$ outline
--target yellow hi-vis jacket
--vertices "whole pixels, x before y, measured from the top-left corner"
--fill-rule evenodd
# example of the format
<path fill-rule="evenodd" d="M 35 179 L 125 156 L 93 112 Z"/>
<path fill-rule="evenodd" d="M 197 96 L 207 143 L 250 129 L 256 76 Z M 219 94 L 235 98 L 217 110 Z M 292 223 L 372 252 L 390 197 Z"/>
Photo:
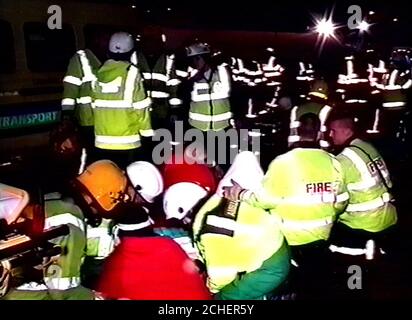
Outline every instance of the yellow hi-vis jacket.
<path fill-rule="evenodd" d="M 349 194 L 349 203 L 344 212 L 340 217 L 338 221 L 353 229 L 359 229 L 371 232 L 378 232 L 384 230 L 393 225 L 397 222 L 397 214 L 396 209 L 390 201 L 392 197 L 382 180 L 381 176 L 382 174 L 386 184 L 390 189 L 392 185 L 386 165 L 384 161 L 376 149 L 370 144 L 359 139 L 356 139 L 337 156 L 344 170 L 345 180 Z M 379 168 L 381 175 L 378 173 Z"/>
<path fill-rule="evenodd" d="M 191 126 L 203 131 L 219 131 L 229 127 L 232 116 L 230 103 L 229 100 L 231 88 L 230 75 L 226 67 L 221 65 L 217 67 L 217 71 L 210 70 L 211 74 L 209 79 L 204 78 L 198 81 L 193 83 L 193 89 L 191 93 L 191 99 L 189 115 L 189 122 Z"/>
<path fill-rule="evenodd" d="M 93 91 L 93 110 L 95 121 L 95 145 L 97 148 L 113 150 L 128 150 L 140 147 L 141 143 L 141 136 L 153 136 L 153 131 L 151 125 L 149 109 L 151 101 L 147 96 L 143 84 L 143 80 L 137 68 L 129 62 L 121 61 L 107 60 L 98 72 Z"/>
<path fill-rule="evenodd" d="M 317 149 L 296 148 L 278 157 L 271 163 L 263 181 L 261 189 L 254 191 L 247 191 L 241 199 L 252 205 L 268 209 L 272 214 L 279 215 L 282 220 L 282 230 L 289 245 L 301 245 L 320 240 L 325 240 L 329 238 L 332 226 L 338 214 L 344 210 L 348 197 L 344 183 L 342 167 L 335 157 L 325 151 Z"/>
<path fill-rule="evenodd" d="M 152 102 L 152 107 L 151 105 L 152 113 L 157 117 L 163 119 L 169 115 L 170 111 L 169 109 L 180 108 L 183 102 L 177 95 L 178 87 L 181 82 L 176 74 L 175 57 L 173 54 L 168 55 L 164 54 L 161 54 L 156 61 L 154 66 L 150 66 L 146 58 L 142 52 L 137 55 L 137 65 L 143 76 L 144 80 L 144 84 L 147 91 L 147 95 L 151 98 Z"/>
<path fill-rule="evenodd" d="M 97 57 L 89 50 L 78 50 L 75 55 L 71 59 L 65 76 L 63 80 L 64 91 L 61 103 L 63 112 L 72 115 L 73 113 L 80 126 L 93 126 L 92 100 L 91 96 L 92 88 L 92 84 L 96 77 L 95 75 L 101 64 Z"/>
<path fill-rule="evenodd" d="M 296 142 L 300 142 L 301 138 L 298 134 L 298 129 L 300 126 L 299 118 L 303 115 L 309 113 L 313 113 L 319 116 L 321 124 L 319 135 L 320 138 L 319 143 L 321 147 L 325 148 L 329 147 L 329 143 L 326 139 L 326 135 L 327 129 L 326 123 L 329 115 L 332 109 L 330 106 L 317 102 L 310 100 L 301 105 L 293 107 L 291 111 L 290 120 L 290 133 L 288 137 L 289 146 Z M 313 95 L 317 94 L 322 95 L 322 93 L 314 92 L 309 93 Z"/>

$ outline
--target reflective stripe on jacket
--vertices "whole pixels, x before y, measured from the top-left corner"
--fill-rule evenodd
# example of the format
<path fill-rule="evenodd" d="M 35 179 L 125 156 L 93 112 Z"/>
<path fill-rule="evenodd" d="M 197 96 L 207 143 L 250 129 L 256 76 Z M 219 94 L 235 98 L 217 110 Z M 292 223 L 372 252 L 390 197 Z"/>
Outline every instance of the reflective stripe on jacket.
<path fill-rule="evenodd" d="M 203 131 L 210 131 L 208 130 L 218 131 L 229 127 L 229 121 L 232 117 L 231 109 L 229 100 L 231 88 L 230 80 L 230 76 L 225 66 L 218 66 L 216 71 L 212 71 L 210 80 L 208 82 L 205 78 L 193 84 L 193 89 L 191 95 L 191 100 L 189 116 L 189 123 L 194 127 Z"/>
<path fill-rule="evenodd" d="M 133 65 L 127 62 L 121 61 L 108 60 L 99 70 L 97 74 L 98 81 L 97 81 L 93 91 L 93 109 L 95 120 L 95 146 L 102 149 L 119 150 L 127 150 L 140 147 L 141 143 L 141 135 L 146 136 L 154 135 L 151 126 L 149 107 L 151 103 L 151 99 L 146 94 L 141 76 L 138 69 Z"/>

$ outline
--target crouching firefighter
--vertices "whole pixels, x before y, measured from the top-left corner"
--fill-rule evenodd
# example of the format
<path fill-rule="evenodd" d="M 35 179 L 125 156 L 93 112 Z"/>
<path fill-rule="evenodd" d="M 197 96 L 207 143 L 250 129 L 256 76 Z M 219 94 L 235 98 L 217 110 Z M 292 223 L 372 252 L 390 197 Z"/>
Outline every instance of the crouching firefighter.
<path fill-rule="evenodd" d="M 82 211 L 68 199 L 62 199 L 58 193 L 45 195 L 44 205 L 29 203 L 28 193 L 19 189 L 0 184 L 0 218 L 4 218 L 10 222 L 6 230 L 12 231 L 3 235 L 0 245 L 0 259 L 3 272 L 2 282 L 4 299 L 9 300 L 91 300 L 95 299 L 95 292 L 80 286 L 80 268 L 86 243 L 85 228 Z M 12 288 L 7 291 L 7 284 Z"/>
<path fill-rule="evenodd" d="M 223 188 L 234 183 L 253 190 L 260 185 L 264 175 L 256 157 L 250 152 L 243 152 L 238 154 L 229 170 L 220 183 L 216 192 L 199 211 L 195 218 L 193 227 L 195 240 L 206 264 L 208 275 L 208 287 L 214 293 L 216 299 L 228 300 L 239 299 L 245 300 L 254 299 L 268 299 L 275 295 L 288 276 L 290 265 L 290 257 L 288 248 L 280 229 L 280 222 L 277 216 L 269 214 L 265 210 L 254 207 L 244 202 L 236 202 L 223 198 Z"/>
<path fill-rule="evenodd" d="M 151 182 L 144 178 L 144 174 L 139 182 L 135 176 L 132 183 L 126 174 L 114 163 L 108 160 L 101 160 L 92 164 L 79 176 L 75 179 L 74 184 L 82 198 L 89 206 L 95 216 L 113 219 L 117 245 L 104 263 L 99 279 L 97 289 L 106 299 L 159 300 L 176 300 L 209 299 L 209 293 L 194 264 L 176 242 L 169 238 L 156 235 L 153 231 L 152 222 L 148 214 L 150 206 L 144 195 L 138 190 L 146 190 L 144 183 Z M 108 179 L 112 183 L 107 183 Z"/>

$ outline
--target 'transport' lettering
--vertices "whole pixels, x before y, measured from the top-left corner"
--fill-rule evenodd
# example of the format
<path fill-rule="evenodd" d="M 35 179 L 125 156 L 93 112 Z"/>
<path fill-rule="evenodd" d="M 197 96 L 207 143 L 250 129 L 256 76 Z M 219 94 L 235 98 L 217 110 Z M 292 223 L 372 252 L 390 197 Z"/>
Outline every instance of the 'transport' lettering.
<path fill-rule="evenodd" d="M 19 128 L 29 126 L 34 126 L 42 124 L 52 123 L 58 120 L 58 111 L 51 112 L 47 112 L 31 114 L 20 115 L 16 116 L 12 116 L 0 117 L 0 129 L 8 129 Z"/>

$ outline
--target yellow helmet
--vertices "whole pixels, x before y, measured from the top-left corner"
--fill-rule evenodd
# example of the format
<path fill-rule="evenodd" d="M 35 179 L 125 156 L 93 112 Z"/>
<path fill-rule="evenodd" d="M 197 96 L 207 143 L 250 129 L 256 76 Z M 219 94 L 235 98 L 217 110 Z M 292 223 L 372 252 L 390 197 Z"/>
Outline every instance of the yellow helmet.
<path fill-rule="evenodd" d="M 129 199 L 127 192 L 128 179 L 124 172 L 113 162 L 109 160 L 101 160 L 95 162 L 88 166 L 84 172 L 76 178 L 77 181 L 86 192 L 100 207 L 102 209 L 107 212 L 112 211 L 118 203 L 126 201 Z"/>

